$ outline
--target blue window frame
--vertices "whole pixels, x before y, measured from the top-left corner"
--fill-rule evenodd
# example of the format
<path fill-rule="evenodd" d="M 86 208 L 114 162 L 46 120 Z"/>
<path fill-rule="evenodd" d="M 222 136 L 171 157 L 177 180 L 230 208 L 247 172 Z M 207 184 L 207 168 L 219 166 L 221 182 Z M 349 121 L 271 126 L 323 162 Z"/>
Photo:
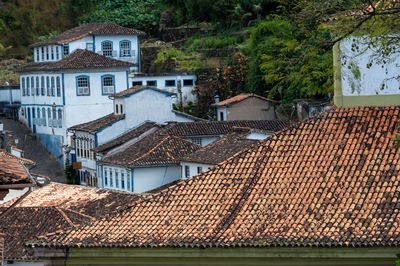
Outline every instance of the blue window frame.
<path fill-rule="evenodd" d="M 41 56 L 43 62 L 45 58 L 44 55 L 44 47 L 41 47 Z"/>
<path fill-rule="evenodd" d="M 25 96 L 26 94 L 25 83 L 25 79 L 23 76 L 21 79 L 21 83 L 22 95 Z"/>
<path fill-rule="evenodd" d="M 69 53 L 69 45 L 67 44 L 66 43 L 63 47 L 63 57 L 67 56 Z"/>
<path fill-rule="evenodd" d="M 141 81 L 133 81 L 132 84 L 133 88 L 135 86 L 142 86 L 143 82 Z"/>
<path fill-rule="evenodd" d="M 167 87 L 171 87 L 176 86 L 176 81 L 174 80 L 165 80 L 165 86 Z"/>
<path fill-rule="evenodd" d="M 116 188 L 119 188 L 119 175 L 118 170 L 115 170 L 115 184 Z"/>
<path fill-rule="evenodd" d="M 123 40 L 121 41 L 120 42 L 120 57 L 130 57 L 131 55 L 131 42 L 128 40 Z"/>
<path fill-rule="evenodd" d="M 148 80 L 146 83 L 148 86 L 157 87 L 157 80 Z"/>
<path fill-rule="evenodd" d="M 102 77 L 101 75 L 102 93 L 104 95 L 113 94 L 115 91 L 115 79 L 114 75 L 103 75 Z"/>
<path fill-rule="evenodd" d="M 61 77 L 57 76 L 56 81 L 57 95 L 59 98 L 61 95 L 61 85 L 60 78 Z"/>
<path fill-rule="evenodd" d="M 125 177 L 124 172 L 125 171 L 121 170 L 121 189 L 125 189 Z"/>
<path fill-rule="evenodd" d="M 106 187 L 108 184 L 107 169 L 108 168 L 104 168 L 104 183 Z"/>
<path fill-rule="evenodd" d="M 57 46 L 55 47 L 56 53 L 56 60 L 59 60 L 59 46 Z"/>
<path fill-rule="evenodd" d="M 55 96 L 55 78 L 53 77 L 51 77 L 51 96 Z"/>
<path fill-rule="evenodd" d="M 81 75 L 76 77 L 76 84 L 77 96 L 89 96 L 90 94 L 90 81 L 89 76 L 83 75 Z"/>
<path fill-rule="evenodd" d="M 47 96 L 50 96 L 50 79 L 48 75 L 46 78 L 46 82 Z"/>
<path fill-rule="evenodd" d="M 113 172 L 111 168 L 110 169 L 109 171 L 110 175 L 110 187 L 113 187 Z"/>
<path fill-rule="evenodd" d="M 37 62 L 40 61 L 40 48 L 36 48 L 36 60 Z"/>
<path fill-rule="evenodd" d="M 31 93 L 33 97 L 35 94 L 35 85 L 34 80 L 35 80 L 33 76 L 31 78 Z"/>
<path fill-rule="evenodd" d="M 26 79 L 26 85 L 27 91 L 26 93 L 29 97 L 30 93 L 30 79 L 28 76 Z"/>
<path fill-rule="evenodd" d="M 112 41 L 103 41 L 101 44 L 102 50 L 102 54 L 103 56 L 112 57 L 113 55 L 113 45 Z"/>
<path fill-rule="evenodd" d="M 36 76 L 36 85 L 35 83 L 36 87 L 36 95 L 39 96 L 40 94 L 40 89 L 39 91 L 40 86 L 39 82 L 39 78 L 40 77 Z"/>
<path fill-rule="evenodd" d="M 183 86 L 193 86 L 194 84 L 194 80 L 192 79 L 184 79 L 183 82 Z"/>
<path fill-rule="evenodd" d="M 131 191 L 130 184 L 131 183 L 130 174 L 129 170 L 127 170 L 127 190 L 130 191 Z"/>
<path fill-rule="evenodd" d="M 41 95 L 44 96 L 45 94 L 45 80 L 43 75 L 41 78 Z"/>

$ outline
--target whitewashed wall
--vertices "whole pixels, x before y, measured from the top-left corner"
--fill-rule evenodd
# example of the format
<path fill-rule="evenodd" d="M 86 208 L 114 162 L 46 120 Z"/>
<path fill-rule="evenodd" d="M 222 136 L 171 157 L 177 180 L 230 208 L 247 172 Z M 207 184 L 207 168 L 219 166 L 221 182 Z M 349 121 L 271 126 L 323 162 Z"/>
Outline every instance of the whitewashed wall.
<path fill-rule="evenodd" d="M 190 175 L 189 177 L 192 177 L 198 174 L 199 174 L 198 169 L 198 167 L 201 167 L 203 172 L 208 169 L 213 167 L 214 165 L 207 164 L 193 163 L 186 162 L 182 162 L 181 165 L 181 175 L 182 179 L 185 179 L 186 177 L 186 166 L 188 166 L 189 167 Z"/>
<path fill-rule="evenodd" d="M 0 89 L 0 102 L 5 102 L 9 103 L 12 97 L 12 101 L 13 103 L 17 102 L 21 102 L 21 93 L 19 89 L 17 90 L 13 89 L 12 91 L 11 89 L 11 96 L 10 94 L 10 90 L 8 89 Z"/>
<path fill-rule="evenodd" d="M 134 63 L 138 63 L 139 57 L 139 43 L 138 36 L 134 35 L 117 36 L 97 35 L 99 36 L 95 36 L 94 40 L 95 40 L 94 44 L 95 44 L 94 48 L 96 53 L 100 53 L 101 54 L 102 45 L 101 45 L 103 41 L 112 41 L 114 54 L 112 58 L 124 61 L 126 61 Z M 131 50 L 133 53 L 131 52 L 131 56 L 129 57 L 121 57 L 120 54 L 120 42 L 124 40 L 127 40 L 131 42 Z"/>
<path fill-rule="evenodd" d="M 163 75 L 157 76 L 136 76 L 132 73 L 129 78 L 129 85 L 132 86 L 133 82 L 142 81 L 142 85 L 148 85 L 148 81 L 156 81 L 156 87 L 160 89 L 168 91 L 177 94 L 177 95 L 173 102 L 175 104 L 179 103 L 179 97 L 177 88 L 178 84 L 178 81 L 180 81 L 182 86 L 182 91 L 183 103 L 193 102 L 197 102 L 197 98 L 195 94 L 192 93 L 196 80 L 196 75 L 182 75 L 176 74 L 178 75 L 162 76 Z M 166 80 L 175 80 L 175 86 L 166 86 L 165 83 Z M 183 80 L 193 80 L 193 86 L 184 86 Z"/>
<path fill-rule="evenodd" d="M 166 166 L 164 167 L 152 167 L 146 168 L 142 167 L 134 169 L 133 175 L 134 185 L 134 192 L 145 192 L 159 187 L 174 181 L 180 178 L 180 166 Z"/>
<path fill-rule="evenodd" d="M 387 95 L 400 94 L 400 82 L 395 79 L 388 80 L 385 82 L 386 79 L 399 76 L 400 71 L 400 51 L 398 51 L 392 55 L 390 57 L 383 66 L 373 62 L 370 68 L 366 67 L 374 58 L 374 56 L 379 55 L 380 47 L 367 49 L 367 40 L 361 37 L 351 37 L 341 41 L 340 46 L 341 80 L 343 96 L 356 96 L 379 95 Z M 358 46 L 358 50 L 351 48 L 355 45 Z M 383 82 L 387 85 L 382 89 Z"/>

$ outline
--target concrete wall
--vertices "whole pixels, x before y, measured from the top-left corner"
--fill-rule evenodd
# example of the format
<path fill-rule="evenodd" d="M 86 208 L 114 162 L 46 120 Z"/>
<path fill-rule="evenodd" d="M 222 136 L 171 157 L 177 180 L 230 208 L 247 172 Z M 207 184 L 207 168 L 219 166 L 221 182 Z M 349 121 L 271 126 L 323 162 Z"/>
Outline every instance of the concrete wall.
<path fill-rule="evenodd" d="M 14 90 L 14 86 L 12 87 L 4 86 L 0 86 L 0 102 L 3 102 L 8 104 L 12 102 L 13 103 L 20 103 L 21 101 L 21 93 L 19 88 Z M 9 89 L 12 88 L 13 88 L 13 89 Z"/>
<path fill-rule="evenodd" d="M 152 167 L 146 168 L 142 167 L 134 169 L 133 173 L 134 187 L 134 192 L 143 192 L 151 190 L 159 187 L 174 181 L 180 178 L 180 166 L 167 166 L 163 167 Z"/>
<path fill-rule="evenodd" d="M 230 106 L 226 107 L 226 120 L 269 120 L 276 119 L 274 105 L 271 103 L 255 97 L 250 97 L 242 101 L 234 104 Z"/>
<path fill-rule="evenodd" d="M 400 102 L 400 81 L 393 77 L 398 77 L 400 61 L 400 52 L 393 53 L 385 64 L 376 63 L 376 57 L 381 49 L 379 46 L 376 48 L 367 48 L 368 37 L 350 37 L 335 45 L 334 50 L 334 70 L 335 92 L 334 101 L 335 105 L 340 107 L 365 105 L 369 106 L 384 105 L 398 105 Z M 359 50 L 354 49 L 353 45 L 359 46 Z M 373 63 L 369 68 L 366 65 Z"/>
<path fill-rule="evenodd" d="M 196 95 L 192 93 L 196 80 L 196 75 L 178 75 L 180 74 L 166 76 L 164 75 L 156 76 L 158 75 L 144 76 L 136 76 L 133 74 L 129 76 L 129 85 L 132 86 L 134 82 L 142 81 L 142 85 L 149 85 L 147 81 L 156 81 L 156 87 L 160 89 L 168 91 L 177 94 L 172 103 L 179 104 L 180 100 L 178 92 L 178 82 L 181 82 L 182 96 L 182 100 L 184 104 L 191 102 L 197 102 L 197 98 Z M 167 80 L 175 80 L 175 86 L 166 86 L 165 81 Z M 193 80 L 193 86 L 184 86 L 184 80 Z"/>
<path fill-rule="evenodd" d="M 196 163 L 182 162 L 181 165 L 181 175 L 182 179 L 188 178 L 186 175 L 186 166 L 189 167 L 189 178 L 194 176 L 214 166 L 215 165 L 204 164 Z M 198 167 L 200 167 L 202 168 L 200 172 L 197 170 L 199 170 Z"/>

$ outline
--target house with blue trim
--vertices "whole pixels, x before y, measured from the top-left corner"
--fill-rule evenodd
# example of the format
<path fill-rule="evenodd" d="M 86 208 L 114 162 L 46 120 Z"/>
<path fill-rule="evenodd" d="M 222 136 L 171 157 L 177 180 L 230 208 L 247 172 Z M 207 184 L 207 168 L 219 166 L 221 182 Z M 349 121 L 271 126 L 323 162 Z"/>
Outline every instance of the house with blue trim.
<path fill-rule="evenodd" d="M 120 92 L 129 88 L 128 76 L 130 72 L 140 71 L 140 57 L 139 38 L 145 33 L 137 30 L 122 27 L 113 23 L 103 22 L 83 24 L 47 40 L 30 45 L 33 50 L 33 62 L 26 65 L 19 70 L 20 76 L 21 99 L 20 120 L 26 124 L 38 137 L 46 147 L 60 162 L 64 162 L 67 158 L 65 154 L 71 144 L 70 137 L 66 129 L 74 125 L 97 119 L 113 112 L 113 105 L 107 96 Z"/>

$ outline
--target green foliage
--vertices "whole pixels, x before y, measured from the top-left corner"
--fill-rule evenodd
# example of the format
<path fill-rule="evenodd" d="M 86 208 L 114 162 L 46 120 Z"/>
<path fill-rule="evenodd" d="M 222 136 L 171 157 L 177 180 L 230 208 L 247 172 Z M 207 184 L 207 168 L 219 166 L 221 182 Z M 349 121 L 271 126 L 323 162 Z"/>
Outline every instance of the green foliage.
<path fill-rule="evenodd" d="M 319 40 L 330 36 L 325 31 L 318 31 L 310 32 L 294 21 L 283 18 L 284 17 L 274 16 L 259 24 L 252 32 L 247 49 L 250 53 L 251 60 L 249 70 L 247 89 L 249 91 L 263 95 L 267 95 L 272 98 L 281 99 L 285 102 L 290 102 L 296 98 L 322 96 L 333 89 L 332 54 L 330 47 L 327 48 L 320 45 Z"/>
<path fill-rule="evenodd" d="M 169 61 L 173 61 L 175 63 L 177 70 L 184 71 L 190 71 L 198 69 L 202 67 L 203 65 L 201 61 L 200 60 L 200 55 L 198 54 L 194 54 L 188 55 L 186 54 L 182 51 L 176 48 L 171 48 L 167 49 L 163 49 L 157 54 L 157 58 L 154 62 L 159 64 L 163 64 Z"/>
<path fill-rule="evenodd" d="M 149 32 L 154 31 L 157 27 L 161 12 L 161 0 L 100 0 L 96 2 L 93 11 L 79 18 L 81 22 L 99 22 L 108 21 L 113 22 L 122 26 L 143 30 Z"/>
<path fill-rule="evenodd" d="M 64 173 L 67 184 L 80 184 L 79 179 L 75 169 L 72 168 L 74 167 L 70 164 L 67 164 L 65 167 Z"/>
<path fill-rule="evenodd" d="M 241 36 L 231 36 L 228 34 L 223 34 L 225 35 L 211 36 L 203 36 L 197 35 L 193 36 L 190 38 L 185 42 L 185 46 L 188 52 L 194 52 L 200 49 L 215 49 L 227 47 L 234 46 L 243 42 L 243 40 Z"/>

